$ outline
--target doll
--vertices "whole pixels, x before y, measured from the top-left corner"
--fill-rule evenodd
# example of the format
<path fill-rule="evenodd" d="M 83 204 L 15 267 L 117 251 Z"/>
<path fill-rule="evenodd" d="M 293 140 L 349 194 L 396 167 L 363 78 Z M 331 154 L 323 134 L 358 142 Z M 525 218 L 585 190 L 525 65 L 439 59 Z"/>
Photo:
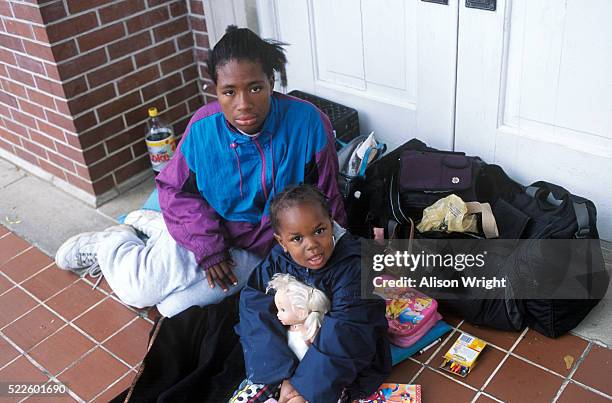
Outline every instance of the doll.
<path fill-rule="evenodd" d="M 299 360 L 303 358 L 309 346 L 313 341 L 322 323 L 324 316 L 330 309 L 330 302 L 323 292 L 299 281 L 290 274 L 278 274 L 273 276 L 267 287 L 266 292 L 273 288 L 276 292 L 274 299 L 278 312 L 277 317 L 282 324 L 288 327 L 287 335 L 289 348 L 295 353 Z"/>

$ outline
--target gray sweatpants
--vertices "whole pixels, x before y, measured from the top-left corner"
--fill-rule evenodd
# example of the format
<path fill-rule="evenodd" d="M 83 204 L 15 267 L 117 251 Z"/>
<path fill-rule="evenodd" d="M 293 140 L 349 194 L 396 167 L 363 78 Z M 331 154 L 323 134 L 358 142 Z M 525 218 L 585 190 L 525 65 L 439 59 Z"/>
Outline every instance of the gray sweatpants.
<path fill-rule="evenodd" d="M 117 231 L 108 236 L 99 246 L 97 252 L 98 263 L 111 288 L 120 299 L 127 304 L 139 308 L 156 305 L 162 316 L 171 317 L 194 305 L 203 306 L 217 303 L 227 296 L 238 292 L 245 284 L 251 272 L 260 263 L 261 258 L 254 254 L 241 249 L 233 248 L 229 252 L 236 265 L 233 269 L 239 283 L 225 292 L 217 285 L 211 289 L 207 281 L 204 270 L 198 266 L 194 254 L 176 243 L 163 224 L 162 228 L 152 232 L 150 237 L 146 242 L 130 231 Z"/>

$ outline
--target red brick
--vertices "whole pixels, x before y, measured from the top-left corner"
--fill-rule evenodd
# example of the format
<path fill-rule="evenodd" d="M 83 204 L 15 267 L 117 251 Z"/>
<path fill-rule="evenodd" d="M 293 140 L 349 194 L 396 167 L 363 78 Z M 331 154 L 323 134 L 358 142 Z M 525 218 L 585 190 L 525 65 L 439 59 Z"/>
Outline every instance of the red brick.
<path fill-rule="evenodd" d="M 53 98 L 39 91 L 28 88 L 27 87 L 26 91 L 30 100 L 35 103 L 49 109 L 54 109 L 55 106 Z"/>
<path fill-rule="evenodd" d="M 26 23 L 22 21 L 6 19 L 4 22 L 6 29 L 8 33 L 16 34 L 16 35 L 33 39 L 34 37 L 34 33 L 31 27 L 31 25 Z"/>
<path fill-rule="evenodd" d="M 192 114 L 203 105 L 202 99 L 201 95 L 198 94 L 198 96 L 190 99 L 188 102 L 189 113 Z"/>
<path fill-rule="evenodd" d="M 64 93 L 63 88 L 61 84 L 35 75 L 34 79 L 36 83 L 37 88 L 44 92 L 54 95 L 58 97 L 64 97 Z"/>
<path fill-rule="evenodd" d="M 104 176 L 111 172 L 118 167 L 127 163 L 132 159 L 131 149 L 127 148 L 115 154 L 110 156 L 104 160 L 96 164 L 90 166 L 90 175 L 94 181 L 95 180 Z"/>
<path fill-rule="evenodd" d="M 38 165 L 38 161 L 37 157 L 33 154 L 22 149 L 18 147 L 15 147 L 14 150 L 15 150 L 15 154 L 20 158 L 34 165 Z"/>
<path fill-rule="evenodd" d="M 60 129 L 50 125 L 45 121 L 39 120 L 37 120 L 38 130 L 44 134 L 50 136 L 63 142 L 67 141 L 64 135 L 64 132 Z"/>
<path fill-rule="evenodd" d="M 157 45 L 149 49 L 143 51 L 135 55 L 135 58 L 137 67 L 141 67 L 148 64 L 159 61 L 174 54 L 176 50 L 173 41 L 169 39 L 169 41 Z"/>
<path fill-rule="evenodd" d="M 44 66 L 41 62 L 33 59 L 27 56 L 22 55 L 18 54 L 14 54 L 19 67 L 26 70 L 43 75 L 46 74 Z"/>
<path fill-rule="evenodd" d="M 196 44 L 198 47 L 205 48 L 210 48 L 210 45 L 208 35 L 199 33 L 196 33 L 195 36 Z"/>
<path fill-rule="evenodd" d="M 131 147 L 133 155 L 137 158 L 142 155 L 146 154 L 148 159 L 148 152 L 145 141 L 138 141 L 131 145 Z"/>
<path fill-rule="evenodd" d="M 143 98 L 145 102 L 148 102 L 155 97 L 166 94 L 165 93 L 182 85 L 181 75 L 177 73 L 163 79 L 153 83 L 146 87 L 142 89 Z"/>
<path fill-rule="evenodd" d="M 41 16 L 41 13 L 37 7 L 27 5 L 13 2 L 12 5 L 13 11 L 16 18 L 40 24 L 43 24 L 44 22 Z"/>
<path fill-rule="evenodd" d="M 195 65 L 193 65 L 183 70 L 182 73 L 184 82 L 188 82 L 194 80 L 198 78 L 198 74 L 197 69 Z"/>
<path fill-rule="evenodd" d="M 81 76 L 73 80 L 64 84 L 64 90 L 65 96 L 69 99 L 74 97 L 87 91 L 88 89 L 87 82 L 83 76 Z"/>
<path fill-rule="evenodd" d="M 204 32 L 206 32 L 206 27 L 204 18 L 196 16 L 191 15 L 190 18 L 191 27 L 193 31 Z M 193 8 L 191 14 L 193 14 Z"/>
<path fill-rule="evenodd" d="M 58 2 L 54 2 L 40 8 L 40 12 L 45 23 L 48 24 L 66 17 L 67 15 L 65 8 L 64 10 L 63 0 Z"/>
<path fill-rule="evenodd" d="M 0 61 L 1 61 L 8 64 L 15 65 L 16 65 L 16 61 L 14 56 L 14 52 L 12 52 L 6 49 L 0 48 Z"/>
<path fill-rule="evenodd" d="M 168 20 L 169 18 L 168 8 L 164 7 L 155 9 L 134 17 L 130 19 L 126 22 L 128 31 L 131 34 L 151 27 L 159 24 Z"/>
<path fill-rule="evenodd" d="M 12 9 L 11 11 L 10 5 L 8 1 L 4 1 L 0 2 L 0 15 L 6 16 L 12 18 L 13 16 Z"/>
<path fill-rule="evenodd" d="M 57 152 L 62 156 L 72 161 L 80 163 L 85 165 L 86 163 L 85 158 L 82 151 L 78 149 L 73 148 L 66 145 L 58 142 L 57 145 Z"/>
<path fill-rule="evenodd" d="M 81 96 L 73 99 L 68 104 L 72 114 L 77 115 L 86 110 L 91 109 L 100 104 L 116 96 L 114 86 L 112 83 L 99 88 Z"/>
<path fill-rule="evenodd" d="M 140 87 L 144 85 L 148 82 L 152 82 L 159 78 L 159 69 L 158 65 L 153 65 L 149 67 L 138 71 L 128 76 L 123 77 L 119 80 L 117 82 L 118 89 L 120 94 L 126 93 L 136 88 Z"/>
<path fill-rule="evenodd" d="M 75 56 L 78 54 L 76 43 L 75 39 L 71 39 L 71 40 L 57 44 L 53 45 L 51 49 L 55 59 L 58 63 L 62 62 L 62 61 Z"/>
<path fill-rule="evenodd" d="M 50 61 L 54 62 L 54 58 L 52 50 L 49 45 L 45 44 L 44 45 L 24 39 L 23 41 L 25 52 L 33 56 L 41 58 Z"/>
<path fill-rule="evenodd" d="M 48 160 L 57 165 L 69 171 L 70 172 L 76 172 L 73 161 L 62 156 L 56 153 L 50 151 L 46 154 L 48 154 Z"/>
<path fill-rule="evenodd" d="M 126 16 L 132 15 L 136 13 L 145 9 L 144 0 L 126 0 L 103 8 L 98 11 L 101 19 L 102 23 L 106 24 L 107 23 Z"/>
<path fill-rule="evenodd" d="M 198 48 L 194 48 L 194 60 L 198 62 L 206 62 L 208 59 L 208 50 Z"/>
<path fill-rule="evenodd" d="M 65 81 L 70 78 L 87 72 L 107 62 L 107 58 L 104 49 L 100 49 L 79 57 L 63 63 L 59 65 L 59 71 Z"/>
<path fill-rule="evenodd" d="M 26 100 L 20 99 L 18 100 L 20 109 L 30 114 L 38 117 L 42 119 L 46 118 L 45 117 L 44 110 L 39 106 Z M 24 89 L 24 93 L 25 95 L 25 91 Z"/>
<path fill-rule="evenodd" d="M 133 71 L 133 66 L 131 58 L 126 58 L 122 60 L 112 64 L 93 71 L 87 75 L 87 80 L 92 87 L 95 87 L 104 83 L 110 82 L 118 78 L 126 75 Z"/>
<path fill-rule="evenodd" d="M 55 99 L 55 110 L 60 113 L 66 115 L 71 115 L 72 113 L 69 108 L 67 102 L 62 99 Z"/>
<path fill-rule="evenodd" d="M 65 179 L 65 174 L 63 170 L 50 163 L 45 160 L 41 159 L 40 161 L 39 159 L 39 166 L 44 170 L 61 179 Z"/>
<path fill-rule="evenodd" d="M 154 34 L 156 42 L 162 41 L 168 38 L 190 30 L 187 17 L 183 17 L 179 19 L 172 21 L 154 29 Z"/>
<path fill-rule="evenodd" d="M 110 103 L 106 105 L 102 106 L 97 109 L 98 115 L 102 122 L 110 118 L 121 114 L 128 110 L 133 108 L 137 106 L 142 102 L 140 94 L 137 91 L 128 95 L 118 98 L 117 98 Z"/>
<path fill-rule="evenodd" d="M 179 50 L 183 50 L 184 49 L 193 47 L 194 43 L 193 37 L 193 33 L 192 32 L 188 32 L 188 33 L 177 38 L 177 45 Z"/>
<path fill-rule="evenodd" d="M 9 119 L 4 119 L 5 125 L 8 130 L 13 133 L 22 137 L 27 137 L 27 129 L 22 125 L 17 122 L 14 121 Z"/>
<path fill-rule="evenodd" d="M 22 143 L 24 148 L 28 151 L 34 154 L 43 159 L 47 159 L 47 154 L 45 150 L 45 149 L 34 143 L 28 140 L 24 139 L 22 139 Z"/>
<path fill-rule="evenodd" d="M 150 100 L 143 104 L 141 108 L 138 108 L 132 111 L 125 114 L 125 119 L 128 127 L 132 126 L 147 119 L 148 116 L 147 111 L 148 108 L 154 106 L 158 108 L 161 112 L 167 108 L 165 98 L 162 96 L 154 100 Z"/>
<path fill-rule="evenodd" d="M 84 14 L 64 20 L 60 22 L 55 22 L 47 27 L 47 33 L 51 43 L 74 37 L 81 33 L 92 29 L 98 26 L 96 15 L 93 11 L 89 13 Z"/>
<path fill-rule="evenodd" d="M 93 188 L 92 183 L 88 181 L 76 176 L 69 173 L 65 173 L 65 176 L 68 182 L 69 183 L 79 188 L 87 193 L 91 194 L 95 194 Z"/>
<path fill-rule="evenodd" d="M 17 99 L 15 97 L 4 91 L 0 91 L 0 102 L 13 107 L 16 108 L 18 107 Z"/>
<path fill-rule="evenodd" d="M 16 135 L 12 132 L 11 131 L 0 128 L 0 139 L 3 139 L 15 145 L 19 145 L 21 144 L 20 139 L 20 137 Z"/>
<path fill-rule="evenodd" d="M 195 95 L 199 93 L 199 89 L 197 83 L 198 82 L 192 82 L 166 95 L 166 98 L 168 105 L 175 105 L 181 102 L 183 102 Z"/>
<path fill-rule="evenodd" d="M 0 147 L 7 151 L 8 153 L 12 154 L 16 154 L 13 146 L 1 136 L 0 137 Z"/>
<path fill-rule="evenodd" d="M 125 31 L 123 23 L 116 23 L 116 24 L 105 27 L 87 34 L 82 35 L 78 39 L 79 49 L 83 52 L 106 44 L 121 38 L 125 36 Z"/>
<path fill-rule="evenodd" d="M 132 128 L 127 131 L 108 139 L 105 143 L 108 150 L 112 153 L 122 148 L 132 144 L 138 141 L 144 141 L 146 126 L 144 123 Z"/>
<path fill-rule="evenodd" d="M 148 5 L 150 8 L 173 1 L 174 0 L 147 0 L 148 4 Z"/>
<path fill-rule="evenodd" d="M 89 169 L 78 164 L 75 164 L 76 172 L 77 175 L 82 178 L 88 181 L 92 181 L 91 180 L 89 172 Z"/>
<path fill-rule="evenodd" d="M 84 161 L 86 165 L 91 165 L 101 160 L 107 156 L 106 151 L 104 146 L 101 142 L 99 145 L 93 147 L 88 150 L 83 152 Z"/>
<path fill-rule="evenodd" d="M 44 135 L 39 132 L 32 129 L 28 130 L 30 137 L 30 139 L 34 142 L 38 144 L 40 144 L 50 149 L 54 150 L 55 148 L 55 144 L 53 140 L 49 137 Z"/>
<path fill-rule="evenodd" d="M 61 78 L 57 65 L 50 63 L 44 63 L 44 67 L 46 72 L 47 77 L 51 78 L 55 80 L 61 81 Z"/>
<path fill-rule="evenodd" d="M 21 39 L 11 36 L 0 33 L 0 43 L 5 47 L 15 51 L 24 52 L 24 47 Z"/>
<path fill-rule="evenodd" d="M 192 14 L 194 14 L 204 16 L 204 12 L 203 3 L 201 0 L 189 0 L 190 2 L 190 10 Z"/>
<path fill-rule="evenodd" d="M 175 135 L 179 135 L 182 136 L 190 120 L 190 116 L 188 116 L 173 125 L 173 130 L 175 134 Z"/>
<path fill-rule="evenodd" d="M 185 0 L 178 0 L 178 1 L 170 5 L 170 9 L 172 17 L 176 17 L 187 14 L 188 12 L 187 5 Z"/>
<path fill-rule="evenodd" d="M 193 54 L 192 50 L 188 50 L 184 52 L 165 61 L 161 63 L 162 73 L 165 74 L 184 68 L 194 63 Z"/>
<path fill-rule="evenodd" d="M 87 130 L 96 125 L 98 122 L 93 111 L 91 111 L 79 117 L 74 119 L 74 124 L 77 133 Z"/>
<path fill-rule="evenodd" d="M 57 126 L 61 127 L 67 131 L 76 132 L 76 128 L 72 119 L 58 114 L 52 111 L 47 110 L 46 113 L 48 121 L 53 124 Z"/>
<path fill-rule="evenodd" d="M 114 175 L 117 183 L 119 184 L 129 179 L 139 173 L 150 168 L 150 160 L 148 155 L 144 155 L 121 168 L 115 171 Z"/>
<path fill-rule="evenodd" d="M 110 175 L 93 183 L 93 188 L 96 194 L 100 195 L 110 190 L 115 187 L 115 183 L 112 175 Z"/>
<path fill-rule="evenodd" d="M 101 6 L 110 2 L 114 0 L 68 0 L 66 1 L 70 14 L 74 14 L 90 9 Z"/>
<path fill-rule="evenodd" d="M 82 148 L 88 148 L 92 145 L 100 142 L 123 131 L 125 128 L 122 117 L 120 116 L 103 124 L 88 131 L 81 134 L 79 138 Z M 108 150 L 112 152 L 116 150 Z"/>
<path fill-rule="evenodd" d="M 0 76 L 4 77 L 8 77 L 8 73 L 5 66 L 6 65 L 0 64 Z"/>
<path fill-rule="evenodd" d="M 132 36 L 128 38 L 108 46 L 108 50 L 111 58 L 113 59 L 117 59 L 127 54 L 132 53 L 138 50 L 151 45 L 151 40 L 149 32 L 145 31 L 140 34 Z"/>
<path fill-rule="evenodd" d="M 49 40 L 46 29 L 43 27 L 32 25 L 31 27 L 33 31 L 34 34 L 34 38 L 39 41 L 47 43 L 49 42 Z"/>
<path fill-rule="evenodd" d="M 35 128 L 36 126 L 35 119 L 17 110 L 12 110 L 12 115 L 14 120 L 22 124 L 27 127 L 31 127 Z"/>
<path fill-rule="evenodd" d="M 185 103 L 182 103 L 164 112 L 160 115 L 162 120 L 166 122 L 174 122 L 188 115 L 187 107 L 186 107 Z"/>

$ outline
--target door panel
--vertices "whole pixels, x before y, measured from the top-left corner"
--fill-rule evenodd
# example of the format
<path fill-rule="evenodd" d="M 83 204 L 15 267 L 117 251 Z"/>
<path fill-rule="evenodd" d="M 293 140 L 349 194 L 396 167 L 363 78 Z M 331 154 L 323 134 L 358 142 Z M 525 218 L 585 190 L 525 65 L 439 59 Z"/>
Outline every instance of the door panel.
<path fill-rule="evenodd" d="M 612 184 L 612 97 L 612 28 L 608 21 L 612 11 L 612 2 L 605 0 L 584 1 L 578 0 L 507 0 L 498 2 L 497 13 L 460 8 L 456 137 L 456 147 L 499 164 L 514 178 L 524 184 L 546 179 L 594 201 L 598 209 L 598 227 L 603 238 L 612 239 L 612 201 L 610 195 Z M 479 39 L 482 46 L 472 46 Z"/>

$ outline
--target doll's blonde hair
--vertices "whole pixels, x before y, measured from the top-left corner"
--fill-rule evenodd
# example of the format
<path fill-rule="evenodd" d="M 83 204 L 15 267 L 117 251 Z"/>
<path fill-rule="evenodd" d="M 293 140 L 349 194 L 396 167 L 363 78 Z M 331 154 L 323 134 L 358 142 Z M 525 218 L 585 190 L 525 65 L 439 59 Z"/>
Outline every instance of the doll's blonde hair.
<path fill-rule="evenodd" d="M 324 316 L 330 309 L 330 301 L 323 292 L 315 288 L 302 283 L 293 276 L 289 274 L 276 273 L 271 279 L 266 290 L 266 294 L 271 288 L 277 292 L 285 292 L 291 304 L 302 314 L 300 319 L 305 321 L 303 325 L 305 329 L 304 336 L 304 340 L 312 340 L 315 336 L 322 323 Z"/>

